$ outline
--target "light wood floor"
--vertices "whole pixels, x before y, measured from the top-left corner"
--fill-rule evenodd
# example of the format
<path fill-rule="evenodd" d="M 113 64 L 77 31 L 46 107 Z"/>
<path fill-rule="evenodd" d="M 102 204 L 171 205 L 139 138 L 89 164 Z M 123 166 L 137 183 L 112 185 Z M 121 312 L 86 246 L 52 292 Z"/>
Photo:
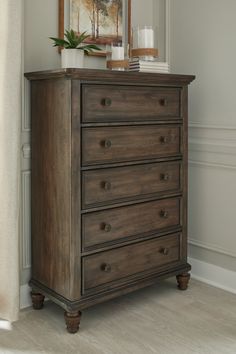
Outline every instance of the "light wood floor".
<path fill-rule="evenodd" d="M 22 353 L 35 354 L 41 353 L 50 354 L 70 354 L 74 353 L 83 354 L 150 354 L 154 353 L 167 354 L 187 354 L 191 353 L 202 354 L 236 354 L 236 296 L 223 291 L 192 280 L 188 291 L 182 292 L 176 289 L 175 281 L 169 280 L 157 285 L 91 308 L 83 312 L 80 332 L 75 335 L 68 334 L 64 329 L 63 311 L 51 302 L 47 302 L 44 309 L 40 311 L 29 309 L 22 311 L 19 321 L 14 324 L 12 331 L 0 331 L 0 353 L 13 353 L 18 354 Z"/>

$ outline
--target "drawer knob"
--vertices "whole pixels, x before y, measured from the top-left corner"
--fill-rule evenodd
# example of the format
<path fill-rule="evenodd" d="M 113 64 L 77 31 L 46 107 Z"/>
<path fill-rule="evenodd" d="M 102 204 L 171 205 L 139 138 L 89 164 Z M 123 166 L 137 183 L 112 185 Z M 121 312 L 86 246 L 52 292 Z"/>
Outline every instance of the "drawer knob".
<path fill-rule="evenodd" d="M 110 232 L 112 228 L 110 224 L 105 223 L 102 225 L 102 229 L 106 232 Z"/>
<path fill-rule="evenodd" d="M 160 211 L 160 216 L 163 218 L 168 218 L 169 214 L 167 211 L 163 210 Z"/>
<path fill-rule="evenodd" d="M 111 272 L 111 265 L 106 263 L 104 263 L 101 265 L 101 269 L 103 272 L 107 272 L 107 273 Z"/>
<path fill-rule="evenodd" d="M 107 107 L 111 106 L 112 102 L 111 98 L 107 97 L 108 98 L 104 98 L 101 100 L 101 104 L 106 107 Z"/>
<path fill-rule="evenodd" d="M 166 256 L 169 254 L 169 249 L 167 248 L 161 248 L 160 253 Z"/>
<path fill-rule="evenodd" d="M 160 102 L 159 100 L 161 106 L 167 106 L 168 104 L 168 100 L 165 98 L 161 99 L 160 98 Z"/>
<path fill-rule="evenodd" d="M 106 140 L 103 141 L 103 146 L 107 149 L 111 147 L 112 145 L 112 144 L 111 140 L 106 139 Z"/>
<path fill-rule="evenodd" d="M 162 173 L 160 176 L 161 180 L 163 181 L 167 181 L 171 178 L 170 177 L 168 173 Z"/>
<path fill-rule="evenodd" d="M 161 136 L 160 139 L 161 144 L 165 144 L 169 143 L 169 137 L 167 136 Z"/>
<path fill-rule="evenodd" d="M 111 183 L 106 181 L 106 182 L 103 183 L 103 188 L 106 192 L 107 191 L 111 190 Z"/>

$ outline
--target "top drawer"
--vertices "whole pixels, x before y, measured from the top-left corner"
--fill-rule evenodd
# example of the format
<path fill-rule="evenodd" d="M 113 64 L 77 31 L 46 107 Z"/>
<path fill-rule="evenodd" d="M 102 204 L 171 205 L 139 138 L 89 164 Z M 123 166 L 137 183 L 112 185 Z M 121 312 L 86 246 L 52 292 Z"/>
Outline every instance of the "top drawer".
<path fill-rule="evenodd" d="M 172 88 L 127 86 L 97 85 L 83 85 L 82 90 L 82 122 L 105 122 L 128 121 L 137 121 L 145 119 L 148 120 L 159 120 L 165 118 L 178 119 L 180 116 L 180 89 Z"/>

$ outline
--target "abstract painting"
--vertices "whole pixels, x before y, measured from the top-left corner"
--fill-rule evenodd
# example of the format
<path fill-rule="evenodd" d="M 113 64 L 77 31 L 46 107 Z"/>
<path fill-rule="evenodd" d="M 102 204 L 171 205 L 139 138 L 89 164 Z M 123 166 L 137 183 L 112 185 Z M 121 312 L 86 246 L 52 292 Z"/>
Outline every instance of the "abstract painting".
<path fill-rule="evenodd" d="M 113 42 L 118 43 L 122 42 L 123 34 L 125 28 L 123 24 L 124 18 L 124 14 L 125 0 L 70 0 L 70 28 L 71 28 L 79 33 L 86 31 L 89 36 L 86 41 L 90 43 L 95 43 L 99 45 L 104 45 L 109 44 Z"/>

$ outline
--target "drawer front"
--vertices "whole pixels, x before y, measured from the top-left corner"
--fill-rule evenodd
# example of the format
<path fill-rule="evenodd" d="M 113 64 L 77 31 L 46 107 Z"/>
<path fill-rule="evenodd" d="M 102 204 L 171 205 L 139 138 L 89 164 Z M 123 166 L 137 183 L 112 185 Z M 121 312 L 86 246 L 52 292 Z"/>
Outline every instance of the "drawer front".
<path fill-rule="evenodd" d="M 142 236 L 161 231 L 169 227 L 175 227 L 180 225 L 180 198 L 172 198 L 163 200 L 148 202 L 130 206 L 97 212 L 82 215 L 82 234 L 83 250 L 93 246 L 119 240 L 123 241 L 129 237 L 141 235 Z"/>
<path fill-rule="evenodd" d="M 134 166 L 88 171 L 83 172 L 82 176 L 83 186 L 82 204 L 83 208 L 120 201 L 138 198 L 146 197 L 157 194 L 161 192 L 178 191 L 180 188 L 180 184 L 181 162 L 167 162 L 165 163 L 158 163 Z"/>
<path fill-rule="evenodd" d="M 129 120 L 131 121 L 147 119 L 145 120 L 157 120 L 163 118 L 180 118 L 180 90 L 175 88 L 165 88 L 124 86 L 94 85 L 84 85 L 82 89 L 82 122 L 123 121 Z"/>
<path fill-rule="evenodd" d="M 179 126 L 161 126 L 153 125 L 151 126 L 135 126 L 88 128 L 84 128 L 82 131 L 82 161 L 83 165 L 89 165 L 93 164 L 117 162 L 147 159 L 150 159 L 169 156 L 175 156 L 180 154 L 180 137 L 181 135 Z"/>
<path fill-rule="evenodd" d="M 155 269 L 162 266 L 166 266 L 172 263 L 180 260 L 180 234 L 174 234 L 146 241 L 103 252 L 83 258 L 83 291 L 86 292 L 87 290 L 95 288 L 99 286 L 104 286 L 110 282 L 121 280 L 126 277 L 133 275 L 137 275 L 144 272 L 148 273 L 151 272 L 155 272 Z"/>

